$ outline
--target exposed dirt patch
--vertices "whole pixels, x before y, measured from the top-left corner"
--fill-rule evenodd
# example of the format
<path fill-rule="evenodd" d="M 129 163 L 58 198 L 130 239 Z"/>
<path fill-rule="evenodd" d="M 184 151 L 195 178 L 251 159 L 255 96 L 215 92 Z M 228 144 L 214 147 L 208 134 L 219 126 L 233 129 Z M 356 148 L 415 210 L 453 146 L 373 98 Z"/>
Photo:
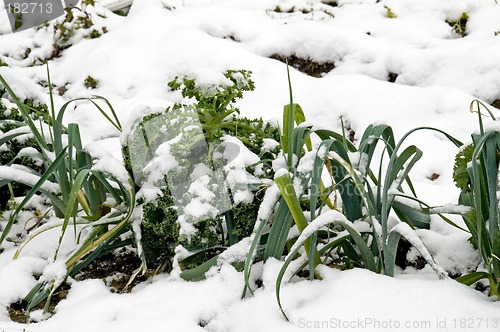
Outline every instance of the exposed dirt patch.
<path fill-rule="evenodd" d="M 14 303 L 7 307 L 8 313 L 11 320 L 15 322 L 24 324 L 29 322 L 29 318 L 26 312 L 28 302 L 21 300 Z M 68 293 L 69 287 L 67 284 L 64 284 L 55 292 L 51 298 L 49 305 L 48 312 L 53 313 L 55 310 L 55 308 L 60 301 L 66 298 Z M 39 305 L 32 309 L 32 311 L 37 310 L 43 309 L 45 305 L 45 301 L 39 304 Z"/>
<path fill-rule="evenodd" d="M 123 293 L 129 292 L 132 287 L 146 280 L 155 272 L 149 269 L 144 276 L 137 276 L 126 289 L 125 288 L 134 272 L 140 265 L 141 261 L 136 253 L 125 249 L 122 249 L 116 252 L 106 254 L 94 260 L 73 278 L 78 281 L 89 279 L 102 279 L 110 288 L 112 292 Z M 27 323 L 29 319 L 26 313 L 28 302 L 21 300 L 11 304 L 7 309 L 11 320 L 20 323 Z M 51 299 L 48 312 L 53 313 L 58 303 L 62 300 L 66 298 L 70 287 L 68 284 L 64 283 L 54 294 Z M 45 301 L 44 301 L 32 310 L 44 309 Z"/>
<path fill-rule="evenodd" d="M 67 90 L 68 83 L 67 83 L 63 86 L 61 86 L 57 88 L 57 89 L 59 96 L 62 96 L 67 92 L 68 88 Z"/>
<path fill-rule="evenodd" d="M 388 82 L 392 83 L 396 83 L 395 82 L 397 79 L 399 75 L 396 73 L 391 72 L 389 73 L 388 74 Z"/>
<path fill-rule="evenodd" d="M 498 99 L 494 100 L 491 104 L 491 106 L 496 107 L 494 108 L 500 109 L 500 99 Z"/>
<path fill-rule="evenodd" d="M 440 174 L 434 173 L 431 174 L 431 175 L 426 178 L 430 180 L 433 181 L 437 180 L 440 176 Z"/>
<path fill-rule="evenodd" d="M 27 323 L 27 317 L 25 313 L 25 310 L 27 306 L 27 302 L 25 301 L 20 301 L 13 303 L 8 307 L 7 308 L 10 319 L 15 322 L 20 323 Z"/>
<path fill-rule="evenodd" d="M 480 282 L 477 282 L 474 288 L 476 288 L 474 289 L 483 293 L 488 294 L 489 292 L 489 285 L 486 284 L 482 281 L 478 281 Z"/>
<path fill-rule="evenodd" d="M 408 260 L 408 251 L 412 248 L 411 244 L 407 241 L 401 237 L 397 250 L 395 264 L 403 269 L 407 267 L 412 267 L 418 270 L 423 269 L 427 263 L 423 257 L 419 255 L 413 260 Z"/>
<path fill-rule="evenodd" d="M 329 6 L 336 7 L 338 6 L 337 0 L 322 0 L 324 1 L 320 1 L 324 4 Z"/>
<path fill-rule="evenodd" d="M 356 135 L 355 131 L 349 126 L 347 127 L 346 128 L 346 133 L 347 131 L 349 141 L 353 143 L 356 141 L 355 135 Z"/>
<path fill-rule="evenodd" d="M 96 279 L 102 279 L 117 273 L 119 273 L 131 275 L 135 269 L 139 267 L 141 263 L 140 258 L 133 252 L 123 249 L 116 252 L 106 254 L 92 261 L 75 276 L 75 280 Z"/>
<path fill-rule="evenodd" d="M 114 292 L 123 293 L 129 292 L 134 286 L 146 280 L 149 276 L 153 275 L 154 271 L 150 270 L 143 276 L 137 276 L 126 289 L 125 288 L 134 272 L 140 265 L 141 261 L 136 253 L 125 249 L 122 249 L 118 251 L 104 255 L 94 260 L 77 274 L 74 279 L 78 281 L 89 279 L 106 279 L 108 280 L 107 284 Z"/>
<path fill-rule="evenodd" d="M 223 39 L 230 40 L 238 43 L 241 42 L 238 38 L 231 34 L 230 35 L 224 36 Z"/>
<path fill-rule="evenodd" d="M 288 60 L 288 64 L 292 67 L 310 76 L 315 77 L 321 77 L 335 68 L 335 64 L 332 62 L 326 62 L 320 63 L 315 61 L 311 59 L 304 59 L 293 55 L 286 57 L 278 54 L 274 54 L 269 57 L 284 63 Z"/>

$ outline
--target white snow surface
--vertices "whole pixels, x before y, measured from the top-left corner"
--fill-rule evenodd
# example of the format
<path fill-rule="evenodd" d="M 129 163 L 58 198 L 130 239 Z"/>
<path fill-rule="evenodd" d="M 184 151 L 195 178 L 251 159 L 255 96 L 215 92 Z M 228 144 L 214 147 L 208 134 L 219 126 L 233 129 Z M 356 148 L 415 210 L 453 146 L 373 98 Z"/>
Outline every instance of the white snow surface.
<path fill-rule="evenodd" d="M 335 69 L 319 78 L 311 77 L 290 68 L 294 101 L 302 106 L 308 122 L 320 127 L 341 131 L 341 115 L 359 139 L 367 125 L 374 123 L 391 125 L 397 138 L 418 125 L 441 128 L 465 143 L 478 128 L 477 114 L 469 112 L 470 102 L 477 98 L 488 104 L 500 98 L 500 5 L 491 0 L 338 0 L 338 6 L 327 5 L 330 1 L 308 0 L 135 0 L 127 17 L 115 15 L 98 4 L 91 10 L 99 26 L 106 26 L 108 32 L 97 39 L 73 38 L 75 44 L 62 52 L 62 57 L 47 61 L 54 87 L 67 86 L 64 96 L 54 95 L 56 109 L 72 98 L 100 95 L 106 97 L 113 106 L 122 124 L 133 123 L 138 116 L 183 101 L 179 93 L 169 91 L 166 84 L 177 76 L 189 75 L 206 84 L 224 82 L 223 72 L 227 69 L 250 69 L 257 89 L 236 103 L 243 116 L 281 122 L 283 105 L 289 102 L 286 68 L 283 63 L 269 58 L 273 54 L 309 58 L 318 62 L 335 62 Z M 0 254 L 0 332 L 159 331 L 263 332 L 268 331 L 498 331 L 500 327 L 500 303 L 451 279 L 439 280 L 430 268 L 419 271 L 399 271 L 391 278 L 360 269 L 341 271 L 320 265 L 323 280 L 290 282 L 282 286 L 282 304 L 291 321 L 285 321 L 277 306 L 273 283 L 282 263 L 271 260 L 263 265 L 264 287 L 242 301 L 243 275 L 226 262 L 243 255 L 248 239 L 228 253 L 206 281 L 186 282 L 167 275 L 160 275 L 138 286 L 129 294 L 113 294 L 101 280 L 73 281 L 67 298 L 59 303 L 53 316 L 38 323 L 20 324 L 10 321 L 6 306 L 25 297 L 36 281 L 33 275 L 60 275 L 65 267 L 50 261 L 60 233 L 55 230 L 30 243 L 17 260 L 12 260 L 14 252 L 10 243 Z M 30 66 L 37 58 L 50 56 L 53 34 L 48 29 L 31 29 L 10 35 L 2 1 L 0 4 L 0 60 L 10 65 L 0 71 L 20 98 L 34 97 L 48 104 L 47 69 L 44 65 Z M 458 149 L 441 135 L 428 131 L 420 131 L 408 137 L 407 144 L 415 144 L 425 153 L 412 171 L 412 179 L 420 198 L 433 207 L 457 202 L 458 192 L 451 181 L 453 158 Z M 84 145 L 91 151 L 106 150 L 94 168 L 111 170 L 125 184 L 127 174 L 116 164 L 120 158 L 120 138 L 116 129 L 87 101 L 78 101 L 68 107 L 63 123 L 79 123 Z M 448 272 L 462 273 L 478 265 L 479 256 L 467 241 L 467 234 L 433 217 L 430 231 L 417 231 L 436 262 Z M 464 12 L 468 12 L 467 35 L 460 38 L 446 22 L 457 20 Z M 84 79 L 90 75 L 100 82 L 94 91 L 84 87 Z M 17 171 L 8 175 L 33 183 L 36 178 Z M 274 205 L 278 189 L 272 188 L 267 205 Z M 125 143 L 131 128 L 125 124 L 121 139 Z M 45 190 L 58 192 L 57 185 L 45 183 Z M 271 206 L 264 206 L 261 216 L 269 214 Z M 498 131 L 498 124 L 487 124 L 486 128 Z M 387 18 L 387 7 L 398 17 Z M 8 171 L 0 165 L 0 177 Z M 396 78 L 394 83 L 388 82 L 389 74 Z M 440 175 L 436 180 L 429 180 L 433 173 Z M 496 116 L 500 115 L 497 109 L 489 107 Z M 42 317 L 38 311 L 32 318 Z M 311 169 L 305 163 L 303 171 Z M 460 218 L 452 219 L 461 225 Z M 294 6 L 295 13 L 287 13 Z"/>
<path fill-rule="evenodd" d="M 8 180 L 26 184 L 30 186 L 33 186 L 40 180 L 40 176 L 30 173 L 22 167 L 17 168 L 5 166 L 0 166 L 0 178 Z M 40 188 L 41 189 L 47 191 L 51 193 L 59 193 L 60 190 L 58 185 L 49 181 L 45 181 Z"/>

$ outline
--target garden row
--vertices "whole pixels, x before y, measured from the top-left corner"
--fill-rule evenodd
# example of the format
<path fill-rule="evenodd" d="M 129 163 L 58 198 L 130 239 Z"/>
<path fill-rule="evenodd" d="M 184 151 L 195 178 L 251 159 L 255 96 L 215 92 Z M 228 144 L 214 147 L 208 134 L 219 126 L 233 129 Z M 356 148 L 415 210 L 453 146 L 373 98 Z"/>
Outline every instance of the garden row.
<path fill-rule="evenodd" d="M 415 230 L 429 228 L 433 213 L 455 227 L 462 228 L 445 215 L 461 214 L 472 244 L 482 256 L 482 265 L 457 280 L 469 286 L 486 278 L 490 295 L 497 296 L 500 273 L 500 231 L 499 184 L 500 134 L 494 125 L 483 126 L 483 110 L 495 121 L 494 115 L 478 100 L 471 105 L 479 114 L 479 132 L 472 135 L 472 144 L 466 145 L 439 129 L 426 127 L 414 128 L 397 141 L 389 125 L 370 125 L 354 145 L 346 131 L 336 132 L 309 124 L 301 107 L 294 103 L 290 84 L 290 103 L 284 107 L 282 127 L 261 120 L 242 117 L 233 103 L 255 87 L 249 72 L 228 70 L 225 84 L 202 86 L 189 77 L 175 79 L 167 85 L 191 103 L 178 103 L 160 112 L 144 108 L 135 111 L 128 127 L 123 127 L 109 102 L 103 97 L 86 98 L 121 134 L 122 160 L 82 145 L 78 123 L 63 125 L 64 115 L 75 99 L 55 110 L 49 74 L 50 105 L 31 99 L 21 101 L 1 75 L 0 132 L 0 206 L 4 220 L 0 220 L 0 247 L 8 241 L 17 243 L 16 258 L 27 243 L 48 230 L 60 230 L 59 246 L 69 231 L 78 239 L 78 246 L 65 257 L 59 257 L 59 249 L 55 252 L 50 275 L 41 275 L 38 282 L 26 297 L 28 311 L 44 302 L 46 311 L 56 290 L 94 261 L 121 248 L 133 248 L 141 263 L 130 277 L 130 281 L 147 271 L 178 273 L 186 280 L 197 281 L 226 263 L 243 272 L 245 280 L 243 296 L 259 285 L 250 275 L 254 263 L 274 258 L 284 262 L 276 282 L 278 303 L 280 285 L 294 276 L 311 279 L 321 278 L 316 268 L 321 264 L 340 269 L 359 267 L 390 276 L 395 274 L 396 256 L 404 241 L 415 247 L 440 278 L 446 278 L 448 273 L 438 266 Z M 421 130 L 435 131 L 447 139 L 459 150 L 455 160 L 454 180 L 461 192 L 457 203 L 438 207 L 429 205 L 417 198 L 409 174 L 423 154 L 417 146 L 404 144 L 408 135 Z"/>

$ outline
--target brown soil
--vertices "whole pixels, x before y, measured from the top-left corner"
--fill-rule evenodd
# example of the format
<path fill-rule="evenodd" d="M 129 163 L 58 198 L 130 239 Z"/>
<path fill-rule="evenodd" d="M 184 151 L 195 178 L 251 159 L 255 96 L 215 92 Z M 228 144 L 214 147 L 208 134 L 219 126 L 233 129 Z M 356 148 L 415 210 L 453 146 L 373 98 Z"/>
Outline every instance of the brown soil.
<path fill-rule="evenodd" d="M 126 288 L 125 287 L 136 269 L 140 267 L 141 261 L 134 251 L 132 252 L 122 248 L 120 251 L 107 254 L 99 258 L 94 260 L 86 267 L 75 276 L 75 280 L 96 279 L 105 279 L 109 277 L 110 281 L 107 285 L 113 292 L 122 293 L 128 293 L 133 287 L 142 282 L 145 281 L 154 274 L 154 270 L 148 270 L 144 276 L 138 275 L 135 279 L 131 281 L 130 285 Z"/>
<path fill-rule="evenodd" d="M 500 99 L 498 99 L 494 100 L 491 104 L 491 106 L 496 107 L 494 108 L 500 109 Z"/>
<path fill-rule="evenodd" d="M 391 83 L 395 83 L 396 79 L 398 78 L 398 74 L 397 73 L 393 73 L 392 72 L 388 73 L 388 81 Z"/>
<path fill-rule="evenodd" d="M 338 5 L 337 0 L 325 0 L 321 1 L 323 4 L 328 5 L 333 7 L 337 7 Z"/>
<path fill-rule="evenodd" d="M 20 301 L 13 303 L 7 308 L 10 319 L 15 322 L 24 324 L 28 323 L 28 317 L 26 314 L 26 309 L 29 303 L 21 299 Z M 69 288 L 68 284 L 65 284 L 60 287 L 60 289 L 54 293 L 51 299 L 49 306 L 49 312 L 54 312 L 57 305 L 60 301 L 66 298 Z M 32 310 L 36 310 L 43 309 L 45 302 L 44 301 Z"/>
<path fill-rule="evenodd" d="M 401 237 L 398 247 L 396 255 L 396 262 L 395 260 L 396 265 L 404 269 L 407 267 L 412 267 L 418 270 L 423 269 L 427 263 L 424 258 L 418 255 L 416 259 L 412 261 L 407 260 L 407 255 L 412 246 L 409 242 L 402 238 Z"/>
<path fill-rule="evenodd" d="M 89 279 L 101 279 L 105 282 L 112 292 L 121 293 L 129 292 L 131 288 L 153 275 L 154 271 L 148 270 L 144 276 L 137 276 L 126 289 L 125 288 L 135 270 L 140 266 L 141 262 L 140 258 L 134 252 L 124 249 L 104 255 L 94 260 L 73 278 L 78 281 Z M 20 301 L 13 303 L 7 308 L 10 317 L 12 321 L 20 323 L 28 323 L 28 318 L 26 314 L 26 310 L 28 303 L 21 299 Z M 53 313 L 58 303 L 66 297 L 69 289 L 69 285 L 63 284 L 58 291 L 54 293 L 49 306 L 49 312 Z M 42 309 L 46 302 L 43 302 L 33 310 Z"/>
<path fill-rule="evenodd" d="M 278 54 L 274 54 L 269 57 L 284 63 L 288 60 L 288 64 L 292 67 L 310 76 L 315 77 L 321 77 L 335 68 L 335 64 L 332 62 L 328 62 L 318 63 L 311 59 L 306 59 L 300 58 L 294 55 L 286 57 Z"/>

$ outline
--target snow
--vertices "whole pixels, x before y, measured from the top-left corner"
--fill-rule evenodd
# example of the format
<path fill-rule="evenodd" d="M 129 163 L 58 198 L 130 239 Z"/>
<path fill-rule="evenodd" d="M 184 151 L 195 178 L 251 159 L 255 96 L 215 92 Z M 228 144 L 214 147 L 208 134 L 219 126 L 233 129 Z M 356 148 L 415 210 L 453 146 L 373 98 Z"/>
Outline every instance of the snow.
<path fill-rule="evenodd" d="M 217 264 L 219 268 L 224 265 L 228 263 L 236 262 L 245 260 L 250 244 L 250 238 L 246 238 L 232 246 L 222 253 L 219 256 Z M 214 269 L 218 272 L 219 269 Z"/>
<path fill-rule="evenodd" d="M 37 166 L 41 166 L 43 163 L 43 158 L 41 158 L 40 153 L 35 149 L 31 147 L 27 147 L 20 150 L 16 158 L 29 157 Z"/>
<path fill-rule="evenodd" d="M 275 174 L 275 178 L 277 178 L 291 174 L 284 168 L 280 168 L 282 169 L 277 170 Z"/>
<path fill-rule="evenodd" d="M 433 231 L 425 230 L 417 230 L 416 232 L 425 244 L 437 264 L 452 275 L 457 275 L 472 271 L 476 267 L 478 266 L 481 260 L 479 254 L 468 240 L 470 236 L 464 232 L 447 235 L 443 235 Z"/>
<path fill-rule="evenodd" d="M 298 166 L 297 167 L 297 172 L 301 173 L 305 175 L 312 172 L 317 152 L 313 150 L 308 152 L 301 158 Z"/>
<path fill-rule="evenodd" d="M 177 102 L 188 102 L 177 92 L 169 91 L 166 84 L 177 76 L 195 77 L 202 85 L 228 82 L 221 73 L 227 69 L 251 69 L 256 88 L 235 104 L 244 116 L 280 123 L 284 104 L 290 102 L 285 64 L 267 57 L 274 55 L 294 55 L 320 62 L 335 62 L 335 69 L 317 79 L 290 68 L 294 99 L 304 110 L 309 125 L 341 131 L 341 116 L 349 124 L 358 140 L 369 123 L 392 125 L 397 140 L 412 127 L 423 126 L 439 127 L 465 143 L 478 128 L 477 114 L 469 112 L 470 102 L 477 98 L 488 104 L 500 98 L 500 20 L 500 6 L 493 0 L 339 0 L 337 7 L 318 0 L 135 0 L 127 17 L 116 16 L 99 4 L 88 7 L 98 28 L 105 26 L 108 32 L 98 39 L 86 39 L 80 32 L 72 38 L 74 45 L 64 50 L 61 57 L 48 60 L 52 83 L 68 89 L 63 96 L 54 95 L 56 110 L 72 98 L 95 95 L 107 97 L 124 127 L 120 134 L 88 101 L 75 102 L 66 111 L 64 123 L 79 123 L 84 147 L 97 160 L 93 169 L 110 172 L 126 186 L 129 178 L 120 161 L 120 146 L 125 145 L 139 120 L 149 114 L 158 113 Z M 323 281 L 293 281 L 282 286 L 282 302 L 291 322 L 286 322 L 278 309 L 275 297 L 275 278 L 283 263 L 272 259 L 252 269 L 252 279 L 262 278 L 264 287 L 257 289 L 254 296 L 240 300 L 244 277 L 229 264 L 245 257 L 252 238 L 248 238 L 223 253 L 216 267 L 208 272 L 205 282 L 182 282 L 175 273 L 158 275 L 125 294 L 113 294 L 101 280 L 72 281 L 68 297 L 58 304 L 55 316 L 35 324 L 24 325 L 10 321 L 6 306 L 23 298 L 36 282 L 34 275 L 62 276 L 64 266 L 51 262 L 61 230 L 53 228 L 30 241 L 14 261 L 15 243 L 4 242 L 0 256 L 0 332 L 112 331 L 279 331 L 323 331 L 336 329 L 350 331 L 402 331 L 394 323 L 410 323 L 409 331 L 467 331 L 460 322 L 472 323 L 477 332 L 497 331 L 500 324 L 500 303 L 451 279 L 439 280 L 431 269 L 397 271 L 394 279 L 359 269 L 341 271 L 320 265 Z M 8 22 L 4 18 L 0 22 L 0 59 L 10 67 L 0 67 L 0 72 L 21 99 L 31 97 L 48 104 L 46 67 L 36 63 L 52 54 L 53 22 L 47 27 L 10 34 Z M 433 213 L 461 213 L 465 208 L 456 205 L 459 190 L 452 183 L 453 158 L 459 149 L 437 133 L 423 130 L 408 137 L 406 145 L 415 144 L 425 153 L 410 173 L 420 199 L 434 207 Z M 408 238 L 430 259 L 452 275 L 475 270 L 481 259 L 468 241 L 468 234 L 432 217 L 431 229 L 413 232 L 401 223 L 394 228 Z M 238 155 L 225 166 L 230 187 L 253 179 L 244 168 L 259 160 L 235 138 L 226 138 L 224 143 L 238 146 Z M 197 199 L 184 209 L 196 217 L 214 212 L 207 202 L 213 198 L 198 175 L 189 190 Z M 266 223 L 281 193 L 275 185 L 269 187 L 259 212 L 259 220 Z M 0 165 L 0 175 L 34 185 L 38 176 Z M 445 21 L 457 20 L 465 11 L 469 16 L 466 37 L 459 37 Z M 64 258 L 74 248 L 75 234 L 67 234 L 59 255 Z M 288 173 L 284 156 L 272 161 L 276 178 Z M 173 160 L 162 159 L 165 150 L 158 149 L 158 164 L 166 170 L 177 166 Z M 298 166 L 299 172 L 309 172 L 315 156 L 312 152 Z M 86 89 L 82 83 L 89 74 L 100 82 L 95 90 Z M 248 201 L 252 198 L 248 189 L 235 192 L 234 201 Z M 193 224 L 182 215 L 181 228 L 184 236 L 191 234 Z M 157 188 L 146 188 L 140 193 L 150 201 L 160 193 Z M 499 131 L 498 124 L 485 117 L 485 129 Z M 43 190 L 58 193 L 57 183 L 44 182 Z M 307 230 L 315 230 L 328 220 L 316 219 Z M 272 150 L 280 143 L 266 139 L 264 149 Z M 140 210 L 136 210 L 134 230 L 139 235 Z M 388 19 L 386 5 L 398 17 Z M 362 172 L 365 156 L 356 156 Z M 389 74 L 396 74 L 395 83 L 388 83 Z M 428 180 L 432 173 L 440 174 L 438 180 Z M 33 312 L 32 319 L 42 319 L 40 312 Z M 187 254 L 177 247 L 178 257 Z M 0 17 L 5 6 L 0 2 Z M 489 108 L 498 117 L 498 109 Z M 58 224 L 52 218 L 47 225 Z M 298 11 L 287 13 L 293 7 Z"/>
<path fill-rule="evenodd" d="M 449 204 L 445 204 L 445 205 L 439 207 L 435 207 L 431 209 L 430 210 L 431 213 L 439 213 L 444 214 L 442 213 L 457 214 L 461 214 L 469 212 L 471 208 L 466 206 Z"/>
<path fill-rule="evenodd" d="M 93 165 L 91 169 L 96 171 L 100 171 L 104 173 L 108 174 L 114 177 L 127 189 L 131 188 L 130 187 L 129 179 L 130 177 L 121 160 L 119 160 L 112 155 L 108 151 L 104 150 L 95 144 L 88 144 L 86 147 L 87 152 L 94 158 L 96 158 Z"/>
<path fill-rule="evenodd" d="M 441 279 L 447 278 L 447 274 L 445 270 L 440 266 L 436 264 L 433 258 L 425 245 L 417 234 L 408 224 L 403 222 L 399 222 L 398 224 L 391 228 L 390 233 L 394 232 L 398 233 L 415 247 L 426 261 L 432 268 Z"/>
<path fill-rule="evenodd" d="M 276 141 L 271 139 L 265 138 L 264 141 L 264 145 L 263 143 L 262 150 L 265 151 L 270 151 L 274 150 L 278 145 L 279 147 L 279 142 Z"/>
<path fill-rule="evenodd" d="M 55 286 L 56 285 L 60 285 L 64 280 L 67 272 L 66 265 L 64 261 L 59 260 L 52 263 L 49 263 L 44 269 L 40 278 L 40 281 L 44 281 L 49 282 L 54 281 Z"/>
<path fill-rule="evenodd" d="M 40 176 L 30 173 L 24 168 L 17 168 L 5 166 L 0 166 L 0 175 L 2 179 L 9 179 L 7 180 L 23 183 L 30 186 L 34 186 L 40 180 Z M 55 193 L 60 193 L 59 186 L 55 183 L 49 181 L 45 181 L 41 186 L 40 189 L 48 192 Z"/>
<path fill-rule="evenodd" d="M 290 283 L 282 286 L 283 302 L 293 322 L 287 323 L 277 311 L 273 290 L 267 288 L 274 284 L 273 272 L 280 267 L 278 261 L 271 265 L 265 267 L 264 289 L 257 291 L 255 296 L 242 301 L 239 298 L 243 284 L 239 274 L 232 267 L 225 265 L 220 272 L 202 283 L 174 282 L 165 277 L 160 277 L 142 289 L 121 295 L 111 293 L 101 280 L 90 280 L 74 283 L 66 300 L 60 303 L 58 313 L 48 320 L 28 327 L 30 331 L 65 331 L 70 325 L 72 331 L 134 331 L 141 328 L 151 330 L 165 327 L 177 331 L 200 331 L 198 323 L 204 319 L 208 331 L 314 331 L 319 329 L 305 328 L 308 322 L 366 320 L 413 322 L 431 322 L 431 331 L 466 331 L 453 328 L 453 319 L 476 317 L 493 320 L 498 316 L 498 307 L 489 302 L 480 293 L 472 293 L 464 286 L 450 280 L 446 281 L 430 280 L 421 276 L 390 278 L 358 269 L 343 272 L 321 267 L 323 281 Z M 22 331 L 22 326 L 5 322 L 1 327 L 6 331 Z M 454 296 L 435 301 L 434 295 L 445 291 Z M 381 331 L 373 326 L 351 330 Z M 437 328 L 438 319 L 447 323 L 445 328 Z M 407 331 L 422 331 L 415 327 Z M 494 329 L 477 329 L 481 331 L 494 331 Z M 368 287 L 372 284 L 378 287 Z"/>
<path fill-rule="evenodd" d="M 344 222 L 349 224 L 349 222 L 344 215 L 337 211 L 333 210 L 326 212 L 319 216 L 311 222 L 308 225 L 300 234 L 300 235 L 290 250 L 290 254 L 289 255 L 306 241 L 306 239 L 310 237 L 317 231 L 328 224 L 338 222 Z"/>

